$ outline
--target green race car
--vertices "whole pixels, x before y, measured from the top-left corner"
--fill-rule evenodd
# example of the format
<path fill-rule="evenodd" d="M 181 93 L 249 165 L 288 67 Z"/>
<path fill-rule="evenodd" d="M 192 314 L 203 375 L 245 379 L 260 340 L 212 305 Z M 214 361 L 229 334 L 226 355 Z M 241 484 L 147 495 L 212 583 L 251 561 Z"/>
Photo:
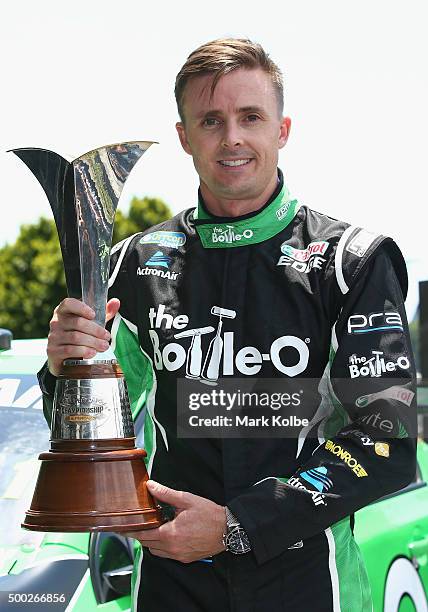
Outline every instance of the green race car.
<path fill-rule="evenodd" d="M 35 610 L 55 612 L 117 612 L 131 609 L 130 582 L 135 549 L 134 541 L 112 533 L 83 534 L 43 533 L 22 530 L 20 524 L 30 505 L 39 466 L 38 455 L 49 448 L 49 430 L 43 416 L 41 395 L 35 375 L 45 360 L 46 340 L 14 340 L 10 349 L 0 350 L 0 515 L 0 610 L 5 612 Z M 356 513 L 355 535 L 365 559 L 371 584 L 375 612 L 428 612 L 428 445 L 421 440 L 418 445 L 418 472 L 413 483 L 401 491 L 380 500 Z M 138 446 L 143 447 L 143 409 L 134 418 Z"/>
<path fill-rule="evenodd" d="M 370 505 L 357 512 L 355 518 L 355 536 L 364 556 L 370 580 L 374 607 L 374 612 L 428 612 L 427 597 L 428 593 L 428 446 L 423 440 L 418 442 L 418 469 L 414 480 L 409 486 Z"/>
<path fill-rule="evenodd" d="M 135 554 L 134 541 L 113 533 L 42 533 L 22 530 L 20 524 L 30 504 L 39 467 L 38 454 L 49 449 L 49 429 L 43 416 L 41 394 L 35 375 L 45 361 L 46 340 L 18 340 L 12 342 L 12 349 L 0 351 L 0 546 L 0 608 L 1 612 L 35 610 L 57 612 L 93 612 L 116 612 L 130 610 L 130 589 L 133 561 Z M 142 432 L 141 419 L 136 418 L 136 427 Z"/>

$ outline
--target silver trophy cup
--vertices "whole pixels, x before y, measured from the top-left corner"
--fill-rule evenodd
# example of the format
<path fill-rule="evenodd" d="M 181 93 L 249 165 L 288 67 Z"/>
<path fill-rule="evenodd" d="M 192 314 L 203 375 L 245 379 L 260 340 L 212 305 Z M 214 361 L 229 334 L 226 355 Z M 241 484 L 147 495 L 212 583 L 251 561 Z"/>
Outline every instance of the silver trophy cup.
<path fill-rule="evenodd" d="M 109 350 L 90 360 L 76 359 L 65 361 L 56 385 L 51 426 L 51 450 L 40 455 L 41 465 L 32 503 L 22 526 L 28 529 L 43 531 L 125 531 L 157 527 L 161 522 L 159 510 L 145 487 L 148 476 L 144 465 L 145 450 L 135 448 L 135 436 L 125 379 L 113 351 Z M 31 170 L 42 186 L 50 202 L 59 236 L 69 296 L 81 299 L 95 311 L 95 321 L 104 327 L 109 277 L 109 261 L 115 212 L 125 182 L 132 168 L 152 143 L 148 142 L 127 142 L 94 149 L 69 163 L 53 151 L 31 148 L 12 150 Z"/>

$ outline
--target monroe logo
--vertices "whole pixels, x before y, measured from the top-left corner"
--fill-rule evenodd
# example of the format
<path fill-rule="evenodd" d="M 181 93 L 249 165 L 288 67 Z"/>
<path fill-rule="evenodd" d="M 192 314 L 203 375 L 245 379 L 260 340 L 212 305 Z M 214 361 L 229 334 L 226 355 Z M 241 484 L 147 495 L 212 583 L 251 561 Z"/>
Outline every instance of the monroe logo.
<path fill-rule="evenodd" d="M 185 377 L 198 380 L 210 385 L 216 385 L 221 372 L 226 376 L 235 374 L 235 369 L 242 374 L 249 376 L 259 374 L 265 361 L 272 363 L 276 370 L 290 377 L 298 376 L 306 369 L 309 359 L 309 337 L 304 340 L 292 335 L 285 335 L 273 340 L 268 352 L 264 353 L 252 346 L 246 346 L 235 351 L 235 331 L 223 331 L 223 327 L 227 322 L 236 318 L 237 311 L 216 306 L 211 307 L 211 316 L 208 322 L 213 324 L 186 330 L 189 320 L 188 315 L 181 314 L 174 317 L 165 311 L 165 305 L 161 304 L 157 309 L 151 308 L 149 314 L 150 329 L 149 333 L 153 346 L 154 364 L 156 369 L 174 371 L 186 365 Z M 186 342 L 186 349 L 178 342 L 162 344 L 156 329 L 162 328 L 184 330 L 174 334 L 174 339 Z"/>
<path fill-rule="evenodd" d="M 402 319 L 399 313 L 395 312 L 382 312 L 370 314 L 371 315 L 357 314 L 351 315 L 348 320 L 348 334 L 359 334 L 380 331 L 389 331 L 394 330 L 403 331 Z"/>
<path fill-rule="evenodd" d="M 381 356 L 385 353 L 381 351 L 372 351 L 373 358 L 368 359 L 364 356 L 360 357 L 353 355 L 349 358 L 349 370 L 351 378 L 371 376 L 369 377 L 380 377 L 383 373 L 396 371 L 398 368 L 406 370 L 410 368 L 410 362 L 407 356 L 401 356 L 395 361 L 387 361 Z"/>
<path fill-rule="evenodd" d="M 172 248 L 178 248 L 184 245 L 186 241 L 186 237 L 184 233 L 180 232 L 166 231 L 157 231 L 148 234 L 142 237 L 139 242 L 142 244 L 157 244 L 160 246 Z"/>
<path fill-rule="evenodd" d="M 170 270 L 165 271 L 147 267 L 145 268 L 137 267 L 137 275 L 146 275 L 155 276 L 171 280 L 176 280 L 180 273 L 171 272 Z"/>
<path fill-rule="evenodd" d="M 356 459 L 352 457 L 350 453 L 339 445 L 330 440 L 328 440 L 325 445 L 326 450 L 327 450 L 336 456 L 348 466 L 357 476 L 359 478 L 367 476 L 368 474 L 365 469 L 360 465 Z"/>
<path fill-rule="evenodd" d="M 254 233 L 251 229 L 246 229 L 241 233 L 236 232 L 233 225 L 227 225 L 225 229 L 218 227 L 214 227 L 212 232 L 211 237 L 213 243 L 224 243 L 229 244 L 234 243 L 239 241 L 252 238 Z"/>
<path fill-rule="evenodd" d="M 297 249 L 286 243 L 281 244 L 281 252 L 285 254 L 279 258 L 277 265 L 280 266 L 290 266 L 300 272 L 308 273 L 312 269 L 320 269 L 325 261 L 325 258 L 321 257 L 326 251 L 329 245 L 329 243 L 325 241 L 317 241 L 309 244 L 306 249 Z"/>

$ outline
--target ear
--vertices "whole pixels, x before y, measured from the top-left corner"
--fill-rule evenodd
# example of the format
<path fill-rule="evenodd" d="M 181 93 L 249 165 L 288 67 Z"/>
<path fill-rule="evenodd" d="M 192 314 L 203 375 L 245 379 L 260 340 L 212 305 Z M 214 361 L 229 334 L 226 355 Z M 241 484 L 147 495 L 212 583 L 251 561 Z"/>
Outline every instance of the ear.
<path fill-rule="evenodd" d="M 291 119 L 288 117 L 283 117 L 281 121 L 280 128 L 278 143 L 278 148 L 280 149 L 284 147 L 288 139 L 291 127 Z"/>
<path fill-rule="evenodd" d="M 178 134 L 181 145 L 184 150 L 187 154 L 192 155 L 192 152 L 188 142 L 186 133 L 184 125 L 182 122 L 177 122 L 175 126 Z"/>

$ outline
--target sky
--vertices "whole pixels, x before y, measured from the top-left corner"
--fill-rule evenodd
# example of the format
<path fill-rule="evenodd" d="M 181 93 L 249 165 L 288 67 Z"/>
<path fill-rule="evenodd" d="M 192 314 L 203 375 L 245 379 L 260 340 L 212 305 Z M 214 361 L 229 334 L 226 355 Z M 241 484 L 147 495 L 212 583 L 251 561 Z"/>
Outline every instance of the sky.
<path fill-rule="evenodd" d="M 0 56 L 2 60 L 2 88 L 0 120 L 0 170 L 1 184 L 0 247 L 15 240 L 21 224 L 35 222 L 40 216 L 53 217 L 47 199 L 35 178 L 8 149 L 28 146 L 51 149 L 70 159 L 99 146 L 129 140 L 157 140 L 129 177 L 118 207 L 125 213 L 132 195 L 162 197 L 175 212 L 195 205 L 198 180 L 190 158 L 181 150 L 175 130 L 177 114 L 173 92 L 175 76 L 190 52 L 205 41 L 224 36 L 248 37 L 261 43 L 284 72 L 286 113 L 293 120 L 288 146 L 280 152 L 280 163 L 289 189 L 300 201 L 321 212 L 393 237 L 401 248 L 408 264 L 410 283 L 407 312 L 412 319 L 418 302 L 418 280 L 428 279 L 426 222 L 427 198 L 424 181 L 427 172 L 428 112 L 428 39 L 426 32 L 428 5 L 425 0 L 358 0 L 292 0 L 234 3 L 229 0 L 172 2 L 57 0 L 22 1 L 3 3 L 0 22 Z"/>

